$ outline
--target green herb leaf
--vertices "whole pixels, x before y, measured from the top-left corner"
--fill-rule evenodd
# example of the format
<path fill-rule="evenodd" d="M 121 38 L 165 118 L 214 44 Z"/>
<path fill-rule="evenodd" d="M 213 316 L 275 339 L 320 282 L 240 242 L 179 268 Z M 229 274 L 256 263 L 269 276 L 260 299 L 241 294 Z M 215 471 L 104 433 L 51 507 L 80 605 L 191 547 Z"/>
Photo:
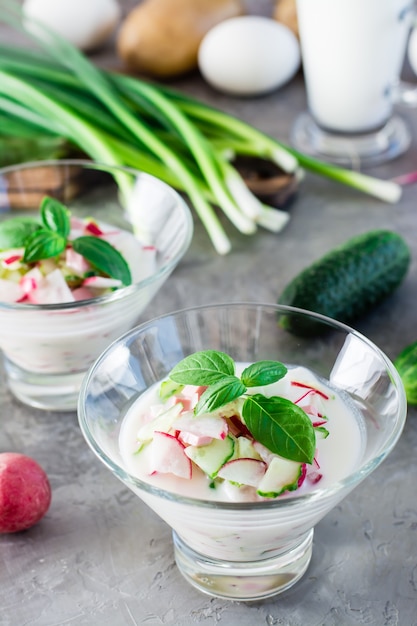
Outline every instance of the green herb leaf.
<path fill-rule="evenodd" d="M 56 199 L 46 195 L 42 200 L 40 207 L 40 212 L 42 221 L 46 228 L 57 233 L 63 237 L 67 238 L 70 232 L 70 213 L 66 206 L 65 206 Z"/>
<path fill-rule="evenodd" d="M 6 250 L 10 248 L 15 248 L 24 247 L 29 236 L 34 232 L 40 228 L 40 224 L 33 218 L 25 218 L 14 218 L 0 223 L 0 250 Z"/>
<path fill-rule="evenodd" d="M 287 374 L 287 369 L 284 364 L 274 361 L 266 361 L 260 361 L 253 364 L 244 369 L 241 376 L 242 382 L 248 387 L 263 386 L 271 384 L 283 378 Z"/>
<path fill-rule="evenodd" d="M 23 261 L 27 263 L 35 262 L 40 260 L 57 256 L 65 250 L 66 244 L 66 239 L 59 234 L 52 231 L 40 228 L 30 235 L 26 242 L 25 251 Z"/>
<path fill-rule="evenodd" d="M 254 438 L 274 453 L 293 461 L 311 463 L 314 457 L 316 442 L 314 430 L 311 420 L 302 409 L 289 400 L 275 396 L 268 398 L 260 394 L 256 394 L 247 397 L 243 405 L 242 414 L 244 421 Z"/>
<path fill-rule="evenodd" d="M 195 416 L 211 412 L 239 398 L 246 390 L 246 388 L 240 380 L 240 379 L 234 376 L 224 376 L 211 385 L 210 385 L 202 395 L 194 409 Z"/>
<path fill-rule="evenodd" d="M 205 386 L 216 382 L 224 378 L 224 376 L 233 376 L 235 371 L 235 365 L 233 359 L 225 353 L 211 350 L 195 352 L 181 361 L 172 369 L 169 375 L 171 379 L 178 383 Z"/>
<path fill-rule="evenodd" d="M 101 272 L 112 278 L 121 280 L 122 284 L 126 286 L 132 284 L 132 279 L 129 267 L 126 261 L 119 251 L 106 241 L 94 236 L 83 236 L 76 239 L 72 242 L 73 249 L 84 257 L 87 261 Z"/>

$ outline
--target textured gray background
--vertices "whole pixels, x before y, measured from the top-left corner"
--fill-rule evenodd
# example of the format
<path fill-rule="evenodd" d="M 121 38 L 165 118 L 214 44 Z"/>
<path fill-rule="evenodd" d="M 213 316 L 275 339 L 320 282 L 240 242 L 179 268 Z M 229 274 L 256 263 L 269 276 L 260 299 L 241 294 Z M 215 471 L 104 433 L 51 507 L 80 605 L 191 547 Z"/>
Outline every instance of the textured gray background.
<path fill-rule="evenodd" d="M 0 625 L 5 626 L 99 625 L 104 626 L 154 625 L 297 626 L 412 626 L 417 624 L 417 508 L 416 491 L 417 411 L 412 409 L 399 444 L 384 464 L 316 527 L 313 559 L 305 576 L 297 586 L 274 599 L 258 604 L 231 603 L 202 595 L 187 584 L 175 567 L 169 529 L 95 459 L 82 438 L 75 413 L 63 415 L 27 409 L 17 403 L 0 383 L 0 451 L 21 451 L 39 460 L 51 479 L 53 494 L 52 506 L 42 522 L 25 533 L 0 536 Z M 416 185 L 405 188 L 401 202 L 392 206 L 340 185 L 307 174 L 291 210 L 292 219 L 283 233 L 276 235 L 261 231 L 252 238 L 239 235 L 226 223 L 234 248 L 228 257 L 217 257 L 197 219 L 195 236 L 186 257 L 142 317 L 144 319 L 189 305 L 238 300 L 274 302 L 284 285 L 303 267 L 352 235 L 377 227 L 399 231 L 413 250 L 413 261 L 406 280 L 391 298 L 355 325 L 393 358 L 407 344 L 417 339 L 417 246 Z M 230 98 L 213 92 L 197 74 L 175 81 L 175 86 L 238 116 L 283 141 L 288 141 L 292 121 L 305 106 L 305 93 L 301 74 L 279 91 L 264 97 L 245 99 Z M 383 179 L 417 169 L 417 110 L 403 111 L 413 131 L 413 144 L 406 155 L 371 172 Z M 119 66 L 110 46 L 94 60 L 108 66 Z M 122 2 L 126 9 L 135 2 Z"/>

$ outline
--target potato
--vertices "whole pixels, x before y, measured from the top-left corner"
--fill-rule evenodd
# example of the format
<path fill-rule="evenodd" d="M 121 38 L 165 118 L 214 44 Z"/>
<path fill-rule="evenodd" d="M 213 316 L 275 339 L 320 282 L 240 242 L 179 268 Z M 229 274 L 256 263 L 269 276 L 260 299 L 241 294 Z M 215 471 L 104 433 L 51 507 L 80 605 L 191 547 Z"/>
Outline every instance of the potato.
<path fill-rule="evenodd" d="M 198 48 L 204 36 L 210 29 L 223 20 L 241 15 L 245 12 L 241 0 L 146 0 L 131 11 L 123 22 L 117 35 L 116 46 L 118 55 L 130 69 L 161 78 L 170 78 L 191 71 L 197 67 Z"/>
<path fill-rule="evenodd" d="M 275 5 L 273 14 L 273 18 L 279 22 L 285 25 L 292 30 L 295 35 L 299 38 L 298 22 L 296 8 L 296 0 L 277 0 Z"/>
<path fill-rule="evenodd" d="M 0 453 L 0 533 L 12 533 L 28 529 L 38 522 L 45 514 L 49 508 L 51 500 L 51 487 L 46 473 L 34 459 L 19 453 Z"/>

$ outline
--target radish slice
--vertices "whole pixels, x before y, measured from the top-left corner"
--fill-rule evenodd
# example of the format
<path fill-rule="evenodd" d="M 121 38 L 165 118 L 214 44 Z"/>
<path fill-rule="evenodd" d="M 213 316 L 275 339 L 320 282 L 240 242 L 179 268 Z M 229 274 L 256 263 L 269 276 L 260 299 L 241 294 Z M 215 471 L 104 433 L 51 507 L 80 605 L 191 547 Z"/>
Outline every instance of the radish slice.
<path fill-rule="evenodd" d="M 60 270 L 56 269 L 45 277 L 40 280 L 36 288 L 28 292 L 28 300 L 35 304 L 54 304 L 64 302 L 73 302 L 75 301 L 74 297 L 63 276 Z"/>
<path fill-rule="evenodd" d="M 150 474 L 159 473 L 170 473 L 182 478 L 191 479 L 192 471 L 192 465 L 190 460 L 186 455 L 184 445 L 174 436 L 165 432 L 155 431 L 153 438 L 150 453 Z"/>
<path fill-rule="evenodd" d="M 192 433 L 181 431 L 178 436 L 179 440 L 184 444 L 195 446 L 202 446 L 210 444 L 213 440 L 213 438 L 206 436 L 200 435 L 196 435 Z"/>
<path fill-rule="evenodd" d="M 25 294 L 24 293 L 20 285 L 8 280 L 0 279 L 0 301 L 10 303 L 16 302 L 20 301 Z"/>
<path fill-rule="evenodd" d="M 114 288 L 118 288 L 122 286 L 122 282 L 118 279 L 114 279 L 100 276 L 92 276 L 87 278 L 83 282 L 83 286 L 92 289 Z"/>
<path fill-rule="evenodd" d="M 254 487 L 258 487 L 258 486 L 266 471 L 267 467 L 265 462 L 251 458 L 241 458 L 231 460 L 224 464 L 217 473 L 217 476 L 224 479 L 239 485 L 246 485 Z"/>
<path fill-rule="evenodd" d="M 190 410 L 181 414 L 175 421 L 173 426 L 176 430 L 189 433 L 200 436 L 204 436 L 216 439 L 224 440 L 228 433 L 228 426 L 226 420 L 221 417 L 213 415 L 204 415 L 197 417 Z"/>
<path fill-rule="evenodd" d="M 79 301 L 91 299 L 96 297 L 96 295 L 92 291 L 85 287 L 81 287 L 77 288 L 72 291 L 73 298 L 74 296 L 75 301 Z"/>
<path fill-rule="evenodd" d="M 67 266 L 74 272 L 79 275 L 82 275 L 86 272 L 91 269 L 91 266 L 83 256 L 75 251 L 73 248 L 67 248 L 65 255 L 65 261 Z"/>

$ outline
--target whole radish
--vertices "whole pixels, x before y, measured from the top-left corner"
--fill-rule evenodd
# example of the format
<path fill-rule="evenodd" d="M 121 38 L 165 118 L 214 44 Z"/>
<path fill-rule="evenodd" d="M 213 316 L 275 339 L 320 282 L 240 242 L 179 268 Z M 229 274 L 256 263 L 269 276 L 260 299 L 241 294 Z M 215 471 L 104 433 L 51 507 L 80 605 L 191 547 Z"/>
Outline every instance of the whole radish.
<path fill-rule="evenodd" d="M 28 529 L 40 521 L 49 508 L 51 500 L 51 487 L 47 476 L 44 470 L 34 459 L 19 453 L 6 452 L 0 454 L 0 533 L 12 533 Z"/>

